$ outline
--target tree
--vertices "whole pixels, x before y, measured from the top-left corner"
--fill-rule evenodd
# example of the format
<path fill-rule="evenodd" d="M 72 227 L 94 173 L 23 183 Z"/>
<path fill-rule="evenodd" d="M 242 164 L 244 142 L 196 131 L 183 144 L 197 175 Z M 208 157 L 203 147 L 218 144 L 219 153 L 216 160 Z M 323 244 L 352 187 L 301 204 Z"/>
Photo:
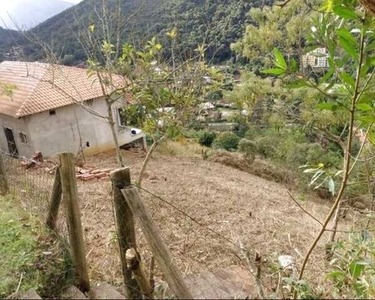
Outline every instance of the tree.
<path fill-rule="evenodd" d="M 118 69 L 120 73 L 132 80 L 128 90 L 134 97 L 136 102 L 134 106 L 129 106 L 124 112 L 128 118 L 134 122 L 132 125 L 138 125 L 151 137 L 153 142 L 142 165 L 137 184 L 141 185 L 145 170 L 152 154 L 160 143 L 168 138 L 173 138 L 196 117 L 196 107 L 210 91 L 217 90 L 220 84 L 221 74 L 213 68 L 207 66 L 204 60 L 205 50 L 204 46 L 197 47 L 195 56 L 185 61 L 175 57 L 173 46 L 179 33 L 173 28 L 167 35 L 172 40 L 171 47 L 172 59 L 166 62 L 160 54 L 162 47 L 155 38 L 147 42 L 143 49 L 138 50 L 128 44 L 124 44 L 122 55 L 118 62 Z"/>
<path fill-rule="evenodd" d="M 373 125 L 375 121 L 373 96 L 375 91 L 375 83 L 374 79 L 375 71 L 373 61 L 375 43 L 373 33 L 375 29 L 374 17 L 364 10 L 358 1 L 352 0 L 343 0 L 337 1 L 325 0 L 321 8 L 322 13 L 315 21 L 310 38 L 311 46 L 325 46 L 329 54 L 329 70 L 316 82 L 302 73 L 293 65 L 287 63 L 284 57 L 275 52 L 274 59 L 276 69 L 265 71 L 274 74 L 279 73 L 287 81 L 292 82 L 289 86 L 296 88 L 307 88 L 316 90 L 323 96 L 316 107 L 317 110 L 334 112 L 338 111 L 345 117 L 345 127 L 340 135 L 335 132 L 332 125 L 328 124 L 319 129 L 330 139 L 342 147 L 343 152 L 342 165 L 342 170 L 333 175 L 329 174 L 328 170 L 322 165 L 306 171 L 313 173 L 312 183 L 316 182 L 317 185 L 326 184 L 335 196 L 334 202 L 322 225 L 321 229 L 305 255 L 299 275 L 295 291 L 295 299 L 298 295 L 298 284 L 303 278 L 307 263 L 312 253 L 343 199 L 349 184 L 349 180 L 358 180 L 354 176 L 354 172 L 357 166 L 362 163 L 368 163 L 368 159 L 361 159 L 367 144 L 373 141 L 374 132 Z M 359 147 L 355 147 L 355 137 L 359 128 L 363 129 L 364 133 Z M 363 291 L 359 295 L 365 297 L 367 288 L 358 282 L 356 286 Z M 354 267 L 359 266 L 361 262 L 353 261 Z M 335 188 L 339 180 L 339 189 Z M 361 267 L 361 273 L 366 269 Z"/>
<path fill-rule="evenodd" d="M 304 0 L 295 0 L 284 7 L 273 5 L 272 7 L 268 6 L 261 8 L 251 8 L 249 12 L 252 22 L 251 24 L 247 26 L 244 35 L 237 42 L 232 44 L 231 48 L 240 55 L 250 60 L 255 60 L 261 58 L 261 64 L 265 65 L 269 65 L 271 61 L 269 53 L 276 47 L 288 57 L 295 57 L 299 58 L 302 56 L 306 35 L 311 26 L 310 17 L 312 13 L 311 7 L 306 5 Z M 314 5 L 314 1 L 309 5 Z"/>

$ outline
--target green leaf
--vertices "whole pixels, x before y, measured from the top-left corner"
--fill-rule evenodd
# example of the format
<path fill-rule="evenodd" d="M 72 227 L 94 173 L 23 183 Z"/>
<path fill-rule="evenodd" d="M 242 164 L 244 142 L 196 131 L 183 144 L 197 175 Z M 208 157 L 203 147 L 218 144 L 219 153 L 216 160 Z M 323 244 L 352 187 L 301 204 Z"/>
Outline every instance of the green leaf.
<path fill-rule="evenodd" d="M 332 111 L 336 109 L 337 109 L 337 104 L 331 103 L 321 103 L 317 105 L 318 110 L 319 109 L 326 110 L 332 110 Z"/>
<path fill-rule="evenodd" d="M 279 49 L 275 48 L 273 51 L 275 58 L 275 60 L 276 66 L 280 68 L 281 69 L 286 70 L 287 68 L 287 64 L 282 53 L 281 53 Z"/>
<path fill-rule="evenodd" d="M 352 44 L 355 45 L 357 44 L 357 41 L 353 36 L 348 29 L 344 28 L 336 30 L 336 32 L 338 35 L 340 37 L 346 40 Z"/>
<path fill-rule="evenodd" d="M 354 88 L 355 86 L 355 81 L 349 74 L 344 72 L 345 73 L 340 73 L 339 76 L 342 81 L 347 84 L 351 87 Z"/>
<path fill-rule="evenodd" d="M 335 70 L 334 69 L 330 69 L 319 81 L 320 83 L 324 83 L 326 81 L 330 78 L 332 77 L 332 76 L 335 72 Z"/>
<path fill-rule="evenodd" d="M 302 172 L 304 173 L 314 173 L 320 169 L 316 168 L 313 168 L 315 169 L 307 169 Z"/>
<path fill-rule="evenodd" d="M 321 9 L 320 7 L 320 11 L 325 12 L 332 12 L 334 5 L 334 1 L 332 0 L 325 0 L 322 4 Z"/>
<path fill-rule="evenodd" d="M 358 103 L 371 103 L 375 101 L 375 93 L 369 93 L 361 95 L 360 100 L 359 98 Z"/>
<path fill-rule="evenodd" d="M 367 116 L 362 116 L 358 117 L 358 120 L 365 124 L 370 124 L 375 122 L 375 116 L 373 115 L 369 115 Z"/>
<path fill-rule="evenodd" d="M 311 83 L 310 85 L 306 80 L 302 79 L 298 79 L 300 80 L 297 80 L 286 85 L 286 87 L 291 88 L 291 89 L 294 88 L 311 87 Z"/>
<path fill-rule="evenodd" d="M 375 142 L 375 133 L 372 131 L 370 131 L 368 135 L 368 140 L 369 138 L 370 143 L 374 144 Z"/>
<path fill-rule="evenodd" d="M 372 42 L 365 46 L 365 51 L 367 52 L 371 51 L 375 49 L 375 40 L 372 41 Z"/>
<path fill-rule="evenodd" d="M 339 42 L 342 48 L 353 58 L 357 60 L 358 58 L 358 54 L 355 46 L 349 42 L 345 39 L 341 37 L 339 37 Z"/>
<path fill-rule="evenodd" d="M 356 108 L 360 111 L 369 111 L 373 109 L 373 108 L 370 104 L 364 103 L 360 103 L 356 105 Z"/>
<path fill-rule="evenodd" d="M 351 263 L 349 269 L 350 269 L 350 273 L 353 278 L 354 279 L 356 280 L 362 273 L 364 269 L 365 265 L 360 262 L 362 261 L 355 261 Z"/>
<path fill-rule="evenodd" d="M 275 75 L 281 75 L 285 73 L 285 70 L 283 69 L 278 68 L 275 68 L 271 69 L 266 69 L 261 71 L 261 73 Z"/>
<path fill-rule="evenodd" d="M 335 5 L 333 8 L 333 12 L 340 17 L 347 20 L 353 20 L 358 18 L 358 17 L 354 10 L 348 7 L 341 5 Z"/>
<path fill-rule="evenodd" d="M 366 298 L 364 299 L 370 298 L 367 295 L 366 290 L 367 292 L 367 288 L 365 284 L 361 282 L 355 282 L 353 285 L 353 287 L 355 291 L 358 298 Z"/>
<path fill-rule="evenodd" d="M 330 279 L 336 280 L 340 278 L 345 278 L 346 276 L 346 274 L 342 271 L 334 271 L 329 273 L 325 276 L 329 279 L 332 278 Z"/>
<path fill-rule="evenodd" d="M 291 70 L 295 72 L 299 70 L 298 69 L 297 61 L 293 58 L 292 60 L 291 58 L 290 66 Z"/>

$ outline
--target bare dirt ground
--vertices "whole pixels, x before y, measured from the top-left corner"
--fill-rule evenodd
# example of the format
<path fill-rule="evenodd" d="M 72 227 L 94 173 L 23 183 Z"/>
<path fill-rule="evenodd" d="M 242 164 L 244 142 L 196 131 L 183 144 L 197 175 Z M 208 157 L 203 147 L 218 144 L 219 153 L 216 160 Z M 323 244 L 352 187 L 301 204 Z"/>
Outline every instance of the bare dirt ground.
<path fill-rule="evenodd" d="M 307 215 L 290 199 L 284 186 L 220 164 L 207 161 L 200 158 L 173 157 L 156 154 L 149 165 L 146 178 L 143 183 L 144 188 L 176 206 L 199 222 L 219 233 L 220 236 L 197 224 L 167 204 L 147 192 L 142 192 L 146 205 L 153 217 L 180 270 L 185 274 L 195 274 L 241 264 L 239 246 L 241 242 L 253 254 L 257 250 L 263 257 L 264 280 L 267 280 L 270 289 L 277 284 L 265 273 L 277 272 L 277 256 L 282 255 L 291 255 L 296 258 L 298 265 L 319 229 L 319 225 Z M 118 284 L 122 281 L 112 209 L 110 180 L 99 181 L 79 182 L 79 189 L 88 263 L 92 278 Z M 323 247 L 328 238 L 328 233 L 322 240 L 318 250 L 314 252 L 313 263 L 308 265 L 308 276 L 319 282 L 323 282 L 324 252 Z M 300 203 L 321 221 L 327 213 L 330 205 L 327 200 L 308 199 Z M 114 153 L 106 153 L 87 158 L 86 165 L 99 168 L 117 167 Z M 144 156 L 142 152 L 123 151 L 126 163 L 130 167 L 133 178 L 137 177 Z M 146 243 L 139 228 L 137 226 L 138 247 L 147 266 L 150 258 Z M 348 228 L 347 224 L 351 224 L 356 215 L 347 215 L 346 219 L 340 223 L 340 229 Z"/>

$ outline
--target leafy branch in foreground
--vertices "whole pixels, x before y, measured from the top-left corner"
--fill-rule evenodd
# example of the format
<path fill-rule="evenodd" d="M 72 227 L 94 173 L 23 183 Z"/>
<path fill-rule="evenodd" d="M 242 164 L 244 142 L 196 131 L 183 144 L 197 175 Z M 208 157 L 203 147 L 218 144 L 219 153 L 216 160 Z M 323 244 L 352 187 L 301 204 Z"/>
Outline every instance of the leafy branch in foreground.
<path fill-rule="evenodd" d="M 14 90 L 18 89 L 17 88 L 17 86 L 13 84 L 7 84 L 0 81 L 0 96 L 3 95 L 5 95 L 12 98 Z"/>
<path fill-rule="evenodd" d="M 343 149 L 342 169 L 333 175 L 327 173 L 323 166 L 305 170 L 305 172 L 314 174 L 310 184 L 314 184 L 319 178 L 326 176 L 323 182 L 327 183 L 330 190 L 335 196 L 334 202 L 318 234 L 305 255 L 297 281 L 303 280 L 305 270 L 311 254 L 325 231 L 337 208 L 343 199 L 352 171 L 358 162 L 363 146 L 358 150 L 354 148 L 355 136 L 358 129 L 366 129 L 370 136 L 374 135 L 372 125 L 375 121 L 374 97 L 375 93 L 375 83 L 373 79 L 375 72 L 374 50 L 375 46 L 375 19 L 365 11 L 358 1 L 352 0 L 325 0 L 321 8 L 321 13 L 314 23 L 309 39 L 311 49 L 324 46 L 328 52 L 327 58 L 329 65 L 328 70 L 316 81 L 297 70 L 295 60 L 287 61 L 277 49 L 274 50 L 274 62 L 275 68 L 263 71 L 267 74 L 281 76 L 288 83 L 290 88 L 301 88 L 314 89 L 323 95 L 315 110 L 338 112 L 344 115 L 347 129 L 341 137 L 332 133 L 330 125 L 319 129 L 324 133 L 329 132 L 332 139 L 338 140 Z M 334 177 L 341 177 L 341 182 L 337 191 L 335 189 Z M 368 141 L 366 135 L 363 145 Z M 297 297 L 297 289 L 293 296 Z"/>

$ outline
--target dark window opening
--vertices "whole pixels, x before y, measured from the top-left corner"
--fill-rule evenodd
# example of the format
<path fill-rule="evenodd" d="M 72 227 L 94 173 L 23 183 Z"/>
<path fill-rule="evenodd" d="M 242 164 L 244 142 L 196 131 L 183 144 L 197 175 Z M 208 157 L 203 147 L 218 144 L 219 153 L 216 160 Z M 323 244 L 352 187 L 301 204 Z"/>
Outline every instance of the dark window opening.
<path fill-rule="evenodd" d="M 24 144 L 28 143 L 28 141 L 27 137 L 25 133 L 20 132 L 19 135 L 19 137 L 22 143 L 26 143 Z"/>
<path fill-rule="evenodd" d="M 6 138 L 8 146 L 9 153 L 13 156 L 16 157 L 18 157 L 19 154 L 12 129 L 4 127 L 4 131 Z"/>
<path fill-rule="evenodd" d="M 93 106 L 93 99 L 88 100 L 86 102 L 86 106 L 90 108 Z"/>
<path fill-rule="evenodd" d="M 120 127 L 126 127 L 126 120 L 125 113 L 125 109 L 121 108 L 119 108 L 117 109 L 118 115 L 118 123 Z"/>
<path fill-rule="evenodd" d="M 54 110 L 50 110 L 49 113 L 51 115 L 56 115 L 56 111 Z"/>
<path fill-rule="evenodd" d="M 90 144 L 87 140 L 86 145 L 86 147 L 90 147 Z"/>

